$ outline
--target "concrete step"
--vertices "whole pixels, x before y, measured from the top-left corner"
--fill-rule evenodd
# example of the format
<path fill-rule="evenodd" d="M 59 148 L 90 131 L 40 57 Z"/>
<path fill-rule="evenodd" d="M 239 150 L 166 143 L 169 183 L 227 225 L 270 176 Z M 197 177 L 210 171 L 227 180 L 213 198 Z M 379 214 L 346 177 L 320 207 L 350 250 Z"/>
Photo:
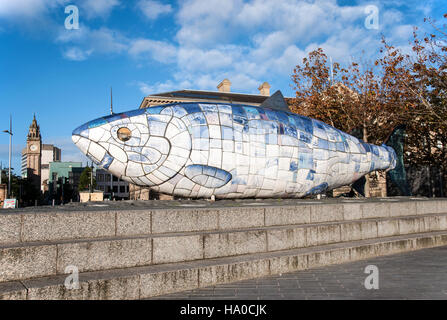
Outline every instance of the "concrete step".
<path fill-rule="evenodd" d="M 101 207 L 89 208 L 68 208 L 64 210 L 57 208 L 48 208 L 18 211 L 9 211 L 5 210 L 0 213 L 0 244 L 23 243 L 29 242 L 86 239 L 110 237 L 125 237 L 171 233 L 209 231 L 222 231 L 238 229 L 256 228 L 327 222 L 407 216 L 442 213 L 447 213 L 447 199 L 404 198 L 400 199 L 392 198 L 381 199 L 312 201 L 314 200 L 296 200 L 292 202 L 282 201 L 259 203 L 240 203 L 233 201 L 233 206 L 220 206 L 218 202 L 211 204 L 206 208 L 189 207 L 164 209 L 156 208 L 115 208 L 105 209 Z"/>
<path fill-rule="evenodd" d="M 58 275 L 27 280 L 6 282 L 0 283 L 0 299 L 141 299 L 176 292 L 277 274 L 365 259 L 385 255 L 438 246 L 447 245 L 447 231 L 442 231 L 346 242 L 305 248 L 264 253 L 250 254 L 234 257 L 230 257 L 202 260 L 186 263 L 177 263 L 120 269 L 95 272 L 84 272 L 79 274 L 79 289 L 67 289 L 64 285 L 67 275 Z"/>
<path fill-rule="evenodd" d="M 109 237 L 88 239 L 43 241 L 37 242 L 24 242 L 0 245 L 0 282 L 63 274 L 67 266 L 75 266 L 82 272 L 165 264 L 269 252 L 319 246 L 329 244 L 436 231 L 447 231 L 447 214 L 427 214 L 423 215 L 390 217 L 301 224 L 282 226 L 274 226 L 214 231 L 200 231 L 177 233 L 168 233 L 126 237 Z"/>

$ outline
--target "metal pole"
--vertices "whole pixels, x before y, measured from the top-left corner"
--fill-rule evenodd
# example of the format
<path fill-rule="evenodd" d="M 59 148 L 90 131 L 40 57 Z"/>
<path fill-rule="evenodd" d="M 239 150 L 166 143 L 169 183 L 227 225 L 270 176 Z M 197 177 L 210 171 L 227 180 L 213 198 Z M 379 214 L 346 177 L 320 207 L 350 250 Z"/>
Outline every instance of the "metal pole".
<path fill-rule="evenodd" d="M 8 178 L 8 198 L 10 197 L 11 193 L 11 163 L 12 145 L 12 134 L 13 136 L 12 127 L 12 117 L 10 114 L 10 128 L 11 129 L 2 131 L 9 134 L 9 159 Z"/>
<path fill-rule="evenodd" d="M 91 168 L 91 180 L 90 189 L 91 189 L 90 193 L 94 192 L 93 191 L 93 163 L 92 161 Z"/>
<path fill-rule="evenodd" d="M 111 115 L 113 115 L 113 105 L 112 90 L 112 86 L 110 89 L 110 96 L 111 100 L 110 111 Z"/>
<path fill-rule="evenodd" d="M 8 197 L 12 196 L 11 195 L 11 163 L 12 145 L 12 130 L 11 132 L 10 130 L 9 143 L 9 160 L 8 177 Z M 10 129 L 11 130 L 11 126 Z"/>

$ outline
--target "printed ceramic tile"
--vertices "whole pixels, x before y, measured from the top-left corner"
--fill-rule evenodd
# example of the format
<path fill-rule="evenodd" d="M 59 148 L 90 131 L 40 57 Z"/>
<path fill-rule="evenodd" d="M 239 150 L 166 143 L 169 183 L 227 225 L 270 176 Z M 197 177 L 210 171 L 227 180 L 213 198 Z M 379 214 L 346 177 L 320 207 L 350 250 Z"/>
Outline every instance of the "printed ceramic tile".
<path fill-rule="evenodd" d="M 216 112 L 204 112 L 207 122 L 208 125 L 219 125 L 220 123 L 219 118 L 219 114 Z"/>
<path fill-rule="evenodd" d="M 212 139 L 214 138 L 210 139 L 210 148 L 222 148 L 222 141 L 219 137 L 218 139 Z"/>
<path fill-rule="evenodd" d="M 233 127 L 233 123 L 232 114 L 230 113 L 219 113 L 220 123 L 220 125 L 224 126 Z"/>
<path fill-rule="evenodd" d="M 210 138 L 216 139 L 220 139 L 222 138 L 221 127 L 219 126 L 214 125 L 210 125 L 209 128 L 209 134 Z"/>
<path fill-rule="evenodd" d="M 90 146 L 90 140 L 81 136 L 78 140 L 76 144 L 77 146 L 84 154 L 88 154 L 89 144 Z"/>
<path fill-rule="evenodd" d="M 182 118 L 183 116 L 187 114 L 186 110 L 180 105 L 176 105 L 178 106 L 173 106 L 172 108 L 174 115 L 174 117 Z M 149 111 L 152 108 L 148 108 Z"/>
<path fill-rule="evenodd" d="M 207 111 L 210 112 L 216 112 L 217 114 L 218 110 L 219 110 L 217 105 L 209 104 L 199 104 L 199 105 L 202 110 L 202 111 L 207 112 Z"/>
<path fill-rule="evenodd" d="M 230 152 L 234 152 L 234 141 L 232 140 L 223 140 L 222 143 L 222 147 L 223 151 Z"/>
<path fill-rule="evenodd" d="M 134 162 L 129 160 L 127 163 L 126 174 L 128 176 L 138 177 L 143 175 L 145 174 L 142 168 L 142 164 L 140 163 Z"/>
<path fill-rule="evenodd" d="M 95 127 L 97 128 L 89 129 L 89 134 L 87 138 L 88 138 L 93 141 L 101 141 L 106 132 L 102 127 Z"/>
<path fill-rule="evenodd" d="M 173 113 L 173 108 L 171 107 L 165 107 L 167 108 L 163 108 L 160 112 L 161 115 L 167 115 L 171 117 L 173 116 L 174 112 Z"/>

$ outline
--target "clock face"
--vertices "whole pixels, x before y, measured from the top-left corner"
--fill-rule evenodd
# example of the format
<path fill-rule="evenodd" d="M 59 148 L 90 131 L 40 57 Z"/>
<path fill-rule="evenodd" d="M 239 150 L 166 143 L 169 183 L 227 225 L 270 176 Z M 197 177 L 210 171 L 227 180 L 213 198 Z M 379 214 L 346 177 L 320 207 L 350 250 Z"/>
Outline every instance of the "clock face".
<path fill-rule="evenodd" d="M 30 150 L 32 151 L 36 151 L 37 149 L 37 145 L 34 144 L 30 146 Z"/>

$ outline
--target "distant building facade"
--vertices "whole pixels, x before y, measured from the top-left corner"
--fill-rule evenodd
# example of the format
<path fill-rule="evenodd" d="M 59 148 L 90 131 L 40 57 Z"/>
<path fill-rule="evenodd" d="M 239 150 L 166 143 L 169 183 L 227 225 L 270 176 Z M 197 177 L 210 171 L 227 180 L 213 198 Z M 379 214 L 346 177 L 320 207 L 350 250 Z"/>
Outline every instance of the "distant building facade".
<path fill-rule="evenodd" d="M 48 200 L 52 200 L 63 201 L 67 202 L 71 200 L 74 201 L 78 201 L 79 185 L 80 177 L 85 168 L 82 164 L 82 162 L 50 162 L 49 165 L 48 192 Z"/>
<path fill-rule="evenodd" d="M 55 162 L 60 162 L 61 160 L 61 149 L 58 148 L 53 145 L 47 144 L 42 144 L 41 168 L 41 191 L 43 192 L 48 191 L 49 173 L 49 167 L 50 163 Z"/>
<path fill-rule="evenodd" d="M 21 174 L 22 178 L 30 178 L 36 188 L 43 193 L 48 191 L 49 173 L 49 164 L 52 162 L 56 162 L 61 161 L 61 149 L 49 144 L 42 144 L 42 139 L 40 131 L 40 128 L 34 115 L 27 137 L 26 148 L 22 149 L 21 168 Z"/>
<path fill-rule="evenodd" d="M 114 199 L 121 200 L 125 199 L 129 199 L 129 183 L 118 178 L 107 171 L 106 170 L 97 168 L 96 171 L 96 189 L 104 192 L 104 198 Z"/>

